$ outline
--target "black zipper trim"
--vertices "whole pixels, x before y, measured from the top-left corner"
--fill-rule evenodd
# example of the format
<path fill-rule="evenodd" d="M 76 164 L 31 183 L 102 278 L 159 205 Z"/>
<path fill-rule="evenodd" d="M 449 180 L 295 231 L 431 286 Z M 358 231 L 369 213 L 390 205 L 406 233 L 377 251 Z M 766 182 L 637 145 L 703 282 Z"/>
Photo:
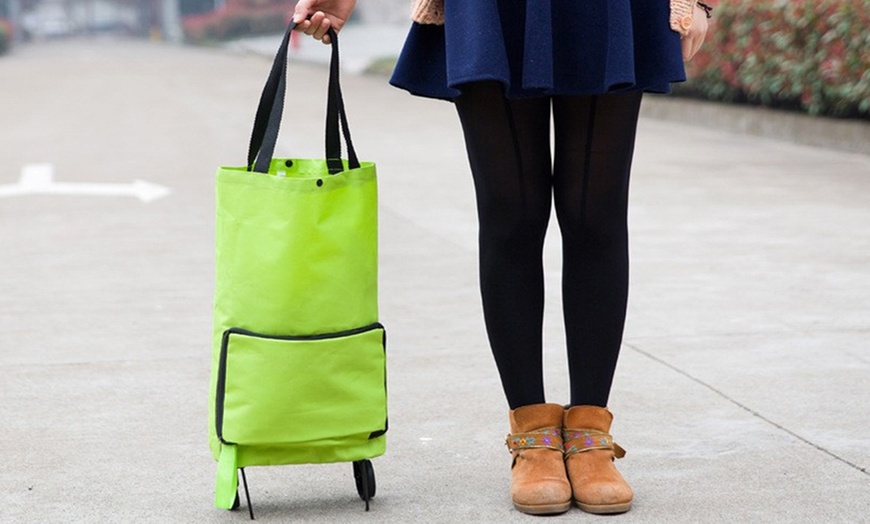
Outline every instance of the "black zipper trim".
<path fill-rule="evenodd" d="M 377 438 L 386 434 L 389 428 L 389 424 L 388 413 L 385 419 L 384 427 L 382 430 L 378 430 L 371 433 L 368 438 L 370 440 Z M 384 381 L 385 399 L 388 399 L 387 381 L 386 358 L 385 360 Z M 386 355 L 387 341 L 387 334 L 384 328 L 382 339 L 382 346 Z"/>
<path fill-rule="evenodd" d="M 360 334 L 378 329 L 384 330 L 383 341 L 384 352 L 386 352 L 386 329 L 379 321 L 362 327 L 336 332 L 312 335 L 267 335 L 236 327 L 229 328 L 223 332 L 219 360 L 218 374 L 216 386 L 215 415 L 216 435 L 222 444 L 233 445 L 237 443 L 224 440 L 222 431 L 226 381 L 226 371 L 229 340 L 230 336 L 235 334 L 271 340 L 301 341 L 306 340 L 324 340 L 347 337 Z M 388 421 L 385 421 L 385 429 L 374 432 L 368 438 L 373 439 L 386 433 Z M 386 389 L 386 377 L 385 379 L 385 391 Z"/>
<path fill-rule="evenodd" d="M 290 341 L 297 340 L 323 340 L 351 336 L 378 329 L 384 329 L 384 327 L 379 321 L 365 326 L 337 332 L 311 335 L 267 335 L 240 328 L 229 328 L 224 333 L 224 339 L 222 343 L 222 353 L 224 348 L 229 335 L 236 334 L 272 340 L 286 340 Z"/>

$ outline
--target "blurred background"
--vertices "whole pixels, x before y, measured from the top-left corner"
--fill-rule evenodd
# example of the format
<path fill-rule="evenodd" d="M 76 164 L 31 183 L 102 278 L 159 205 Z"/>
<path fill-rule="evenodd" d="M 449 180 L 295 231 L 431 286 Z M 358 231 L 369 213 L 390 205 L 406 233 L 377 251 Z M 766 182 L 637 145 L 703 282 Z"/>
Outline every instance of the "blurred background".
<path fill-rule="evenodd" d="M 707 45 L 688 66 L 690 81 L 676 88 L 676 94 L 683 97 L 765 106 L 810 114 L 868 121 L 870 114 L 870 0 L 731 0 L 716 6 Z M 215 45 L 227 41 L 281 32 L 294 0 L 0 0 L 0 56 L 15 45 L 41 40 L 109 34 L 162 41 Z M 359 3 L 353 21 L 379 25 L 407 26 L 410 0 L 366 0 Z M 389 70 L 396 57 L 379 57 L 381 70 Z"/>
<path fill-rule="evenodd" d="M 217 41 L 271 32 L 281 28 L 286 14 L 296 3 L 292 0 L 0 0 L 0 40 L 3 50 L 8 50 L 12 44 L 37 40 L 100 34 L 123 35 L 173 41 L 189 40 L 194 42 Z M 357 17 L 376 19 L 381 22 L 403 22 L 407 20 L 408 7 L 403 0 L 369 0 L 359 7 Z"/>

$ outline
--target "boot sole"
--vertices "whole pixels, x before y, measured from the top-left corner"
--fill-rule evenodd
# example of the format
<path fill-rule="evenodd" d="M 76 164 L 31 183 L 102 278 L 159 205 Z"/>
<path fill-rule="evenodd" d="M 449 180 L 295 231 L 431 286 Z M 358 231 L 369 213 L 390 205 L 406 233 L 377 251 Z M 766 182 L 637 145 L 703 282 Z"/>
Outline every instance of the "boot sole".
<path fill-rule="evenodd" d="M 632 505 L 632 501 L 617 504 L 595 505 L 586 504 L 575 500 L 576 506 L 585 512 L 593 514 L 615 514 L 628 512 Z"/>
<path fill-rule="evenodd" d="M 519 511 L 526 514 L 537 515 L 544 515 L 566 513 L 571 507 L 571 501 L 555 504 L 531 505 L 526 505 L 514 503 L 514 507 Z"/>

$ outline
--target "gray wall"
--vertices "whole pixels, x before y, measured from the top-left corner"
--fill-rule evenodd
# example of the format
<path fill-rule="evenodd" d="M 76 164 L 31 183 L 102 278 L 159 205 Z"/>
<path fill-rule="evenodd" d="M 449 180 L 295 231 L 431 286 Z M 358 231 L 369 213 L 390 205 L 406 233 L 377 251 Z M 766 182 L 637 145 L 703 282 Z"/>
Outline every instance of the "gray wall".
<path fill-rule="evenodd" d="M 377 23 L 406 24 L 410 23 L 410 13 L 412 0 L 358 0 L 356 8 L 356 13 L 359 21 L 373 24 Z"/>

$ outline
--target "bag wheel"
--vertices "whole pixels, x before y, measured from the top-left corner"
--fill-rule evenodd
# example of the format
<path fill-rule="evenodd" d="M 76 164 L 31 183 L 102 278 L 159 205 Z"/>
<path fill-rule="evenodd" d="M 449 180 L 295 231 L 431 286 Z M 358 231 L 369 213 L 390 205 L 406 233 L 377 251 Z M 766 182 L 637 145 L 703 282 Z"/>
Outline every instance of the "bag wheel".
<path fill-rule="evenodd" d="M 369 511 L 369 501 L 375 496 L 376 490 L 376 486 L 374 469 L 370 460 L 366 459 L 353 462 L 353 468 L 357 491 L 359 495 L 366 503 L 366 511 Z"/>
<path fill-rule="evenodd" d="M 232 511 L 238 510 L 240 506 L 240 498 L 238 493 L 237 491 L 232 507 L 229 509 Z"/>

